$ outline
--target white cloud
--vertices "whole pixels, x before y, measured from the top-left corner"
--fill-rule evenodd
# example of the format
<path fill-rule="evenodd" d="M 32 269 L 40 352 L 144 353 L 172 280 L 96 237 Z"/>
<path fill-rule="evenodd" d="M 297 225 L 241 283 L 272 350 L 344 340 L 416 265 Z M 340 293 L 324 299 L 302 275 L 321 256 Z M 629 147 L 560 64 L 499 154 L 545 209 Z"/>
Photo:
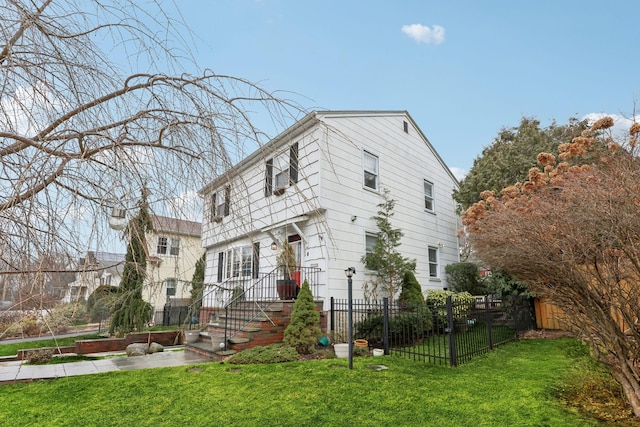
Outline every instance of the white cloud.
<path fill-rule="evenodd" d="M 189 192 L 184 192 L 172 199 L 167 207 L 170 213 L 170 215 L 176 218 L 189 220 L 198 222 L 202 222 L 203 204 L 202 198 L 194 191 L 187 191 Z"/>
<path fill-rule="evenodd" d="M 640 116 L 636 116 L 635 119 L 626 117 L 616 114 L 594 113 L 590 113 L 584 116 L 584 117 L 588 122 L 590 126 L 596 121 L 606 116 L 611 117 L 614 121 L 614 125 L 609 130 L 613 139 L 618 143 L 626 141 L 629 137 L 629 129 L 634 122 L 640 122 Z"/>
<path fill-rule="evenodd" d="M 449 168 L 452 174 L 460 181 L 466 176 L 467 172 L 466 170 L 456 167 L 453 167 Z"/>
<path fill-rule="evenodd" d="M 433 28 L 419 24 L 414 24 L 410 25 L 404 25 L 401 29 L 403 33 L 420 43 L 431 44 L 441 44 L 445 38 L 445 29 L 441 26 L 437 25 L 433 25 Z"/>

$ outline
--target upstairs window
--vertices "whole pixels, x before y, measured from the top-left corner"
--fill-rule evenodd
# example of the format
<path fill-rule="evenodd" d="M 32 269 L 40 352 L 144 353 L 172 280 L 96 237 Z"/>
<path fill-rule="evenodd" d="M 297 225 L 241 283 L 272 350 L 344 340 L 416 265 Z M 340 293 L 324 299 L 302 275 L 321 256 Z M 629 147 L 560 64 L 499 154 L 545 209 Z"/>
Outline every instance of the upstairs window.
<path fill-rule="evenodd" d="M 157 241 L 157 255 L 167 255 L 178 256 L 180 253 L 180 238 L 171 238 L 160 236 Z"/>
<path fill-rule="evenodd" d="M 227 185 L 224 190 L 214 193 L 211 198 L 211 218 L 212 222 L 220 222 L 222 218 L 229 215 L 230 211 L 230 205 L 231 187 Z"/>
<path fill-rule="evenodd" d="M 164 255 L 168 254 L 167 253 L 168 243 L 168 239 L 165 237 L 158 237 L 157 246 L 157 254 Z"/>
<path fill-rule="evenodd" d="M 265 167 L 265 186 L 264 191 L 265 197 L 275 194 L 277 195 L 281 194 L 291 185 L 298 182 L 298 171 L 299 167 L 298 156 L 298 142 L 291 146 L 289 150 L 276 157 L 267 160 Z"/>
<path fill-rule="evenodd" d="M 378 157 L 365 151 L 363 159 L 364 179 L 364 187 L 377 191 L 378 189 Z"/>
<path fill-rule="evenodd" d="M 171 238 L 171 240 L 170 255 L 177 256 L 179 255 L 180 251 L 180 239 L 178 238 Z"/>
<path fill-rule="evenodd" d="M 434 212 L 434 192 L 433 183 L 430 182 L 426 180 L 424 180 L 424 206 L 426 210 L 430 212 Z"/>

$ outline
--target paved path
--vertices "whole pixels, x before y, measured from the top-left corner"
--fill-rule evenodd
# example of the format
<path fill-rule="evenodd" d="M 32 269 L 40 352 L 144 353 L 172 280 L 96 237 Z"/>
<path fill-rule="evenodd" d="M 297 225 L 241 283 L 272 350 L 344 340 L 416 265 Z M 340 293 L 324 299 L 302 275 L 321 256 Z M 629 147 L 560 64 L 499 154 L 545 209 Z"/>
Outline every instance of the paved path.
<path fill-rule="evenodd" d="M 71 376 L 95 374 L 105 372 L 122 370 L 149 369 L 163 367 L 173 367 L 208 362 L 208 360 L 199 355 L 183 351 L 181 347 L 168 349 L 162 352 L 142 356 L 132 357 L 111 354 L 108 358 L 90 361 L 84 361 L 45 365 L 31 365 L 25 364 L 21 361 L 0 362 L 0 385 L 17 382 L 27 382 L 42 379 L 52 379 Z"/>

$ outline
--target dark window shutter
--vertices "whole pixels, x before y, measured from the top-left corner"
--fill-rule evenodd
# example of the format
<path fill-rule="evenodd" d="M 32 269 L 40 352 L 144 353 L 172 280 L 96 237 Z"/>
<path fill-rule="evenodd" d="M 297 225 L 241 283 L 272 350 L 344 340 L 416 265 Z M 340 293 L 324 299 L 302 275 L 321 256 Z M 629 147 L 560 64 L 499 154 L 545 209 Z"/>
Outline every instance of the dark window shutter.
<path fill-rule="evenodd" d="M 217 282 L 219 283 L 222 282 L 223 276 L 224 256 L 224 252 L 219 252 L 218 257 Z"/>
<path fill-rule="evenodd" d="M 253 245 L 253 267 L 252 276 L 255 280 L 256 279 L 258 278 L 259 268 L 260 246 L 260 242 L 255 242 Z"/>
<path fill-rule="evenodd" d="M 264 191 L 265 197 L 272 195 L 273 191 L 273 158 L 266 160 L 266 162 L 265 186 Z"/>
<path fill-rule="evenodd" d="M 228 216 L 230 212 L 230 204 L 231 188 L 232 187 L 229 186 L 225 187 L 225 199 L 224 212 L 224 216 Z"/>
<path fill-rule="evenodd" d="M 290 179 L 292 183 L 298 183 L 298 143 L 296 143 L 291 146 L 290 151 L 290 166 L 289 171 Z"/>
<path fill-rule="evenodd" d="M 211 218 L 212 222 L 213 220 L 217 215 L 216 208 L 217 207 L 216 203 L 217 197 L 217 193 L 214 193 L 211 198 L 211 205 L 212 203 L 211 210 Z"/>

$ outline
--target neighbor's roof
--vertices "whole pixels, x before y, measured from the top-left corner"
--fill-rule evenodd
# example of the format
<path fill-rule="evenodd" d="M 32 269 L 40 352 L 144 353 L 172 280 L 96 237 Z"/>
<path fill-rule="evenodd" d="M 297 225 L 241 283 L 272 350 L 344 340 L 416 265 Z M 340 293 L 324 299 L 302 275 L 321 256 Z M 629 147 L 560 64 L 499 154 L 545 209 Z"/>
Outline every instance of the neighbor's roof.
<path fill-rule="evenodd" d="M 153 227 L 155 232 L 163 232 L 199 237 L 201 234 L 202 224 L 199 222 L 184 220 L 156 215 L 155 214 L 152 218 Z"/>

